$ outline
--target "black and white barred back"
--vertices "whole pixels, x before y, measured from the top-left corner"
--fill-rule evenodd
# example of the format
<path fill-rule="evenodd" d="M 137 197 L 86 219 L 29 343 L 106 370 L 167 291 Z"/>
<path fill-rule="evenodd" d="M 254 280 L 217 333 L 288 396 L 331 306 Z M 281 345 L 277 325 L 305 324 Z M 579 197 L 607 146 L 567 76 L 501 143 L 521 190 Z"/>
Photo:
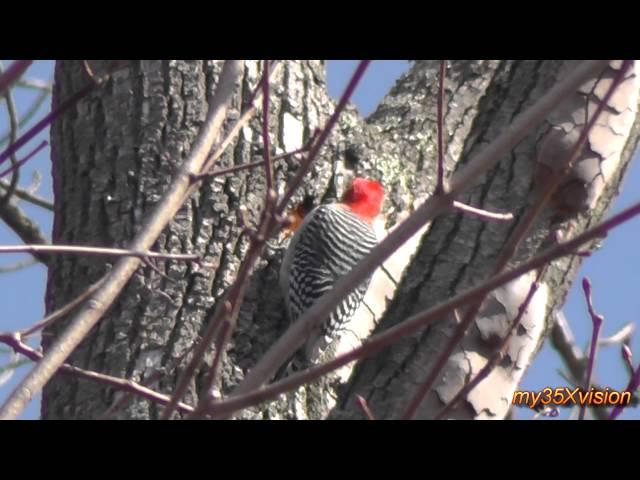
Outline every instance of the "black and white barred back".
<path fill-rule="evenodd" d="M 281 268 L 280 279 L 286 302 L 290 321 L 294 322 L 321 297 L 333 288 L 337 280 L 350 272 L 353 268 L 378 243 L 375 233 L 370 225 L 346 208 L 337 204 L 319 206 L 310 213 L 292 239 Z M 371 282 L 369 277 L 344 299 L 321 325 L 321 331 L 312 333 L 304 348 L 297 354 L 298 360 L 307 364 L 315 359 L 333 340 L 359 307 Z"/>

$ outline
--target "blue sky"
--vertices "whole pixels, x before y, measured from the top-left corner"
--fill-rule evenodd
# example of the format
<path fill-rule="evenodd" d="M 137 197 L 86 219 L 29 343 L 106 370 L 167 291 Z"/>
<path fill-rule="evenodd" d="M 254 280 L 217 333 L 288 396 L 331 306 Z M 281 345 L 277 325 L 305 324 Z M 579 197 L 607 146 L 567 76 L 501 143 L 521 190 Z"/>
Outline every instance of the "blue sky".
<path fill-rule="evenodd" d="M 602 248 L 585 261 L 566 303 L 565 310 L 580 346 L 586 349 L 591 335 L 591 321 L 586 311 L 584 299 L 579 284 L 584 275 L 589 276 L 594 288 L 594 303 L 597 310 L 606 317 L 602 335 L 609 336 L 630 321 L 636 322 L 640 309 L 640 298 L 637 294 L 638 274 L 640 270 L 640 256 L 637 245 L 640 234 L 640 220 L 636 219 L 613 231 L 605 241 Z M 37 264 L 21 271 L 0 274 L 0 330 L 4 331 L 24 328 L 39 320 L 44 313 L 45 268 Z M 373 61 L 352 100 L 364 116 L 371 113 L 400 75 L 408 69 L 408 63 L 403 61 Z M 556 371 L 563 367 L 558 355 L 547 345 L 543 349 L 526 375 L 521 388 L 535 391 L 548 386 L 565 386 L 566 382 Z M 617 346 L 600 350 L 595 375 L 599 384 L 622 390 L 628 380 Z M 52 199 L 48 147 L 22 168 L 20 185 L 24 187 L 31 185 L 33 172 L 38 172 L 43 177 L 37 194 Z M 356 61 L 328 61 L 328 91 L 334 98 L 340 95 L 357 63 Z M 613 212 L 624 208 L 640 198 L 640 164 L 635 160 L 628 173 L 620 195 L 615 203 Z M 46 236 L 50 238 L 52 214 L 26 202 L 20 202 L 21 206 L 29 216 L 39 223 Z M 36 61 L 24 76 L 29 79 L 52 80 L 54 61 Z M 25 113 L 37 95 L 36 91 L 16 87 L 13 91 L 20 116 Z M 12 379 L 0 387 L 0 402 L 4 400 L 11 390 L 28 370 L 28 365 L 19 368 Z M 0 245 L 20 244 L 20 239 L 0 221 Z M 39 417 L 39 397 L 28 406 L 21 418 L 32 419 Z M 42 140 L 48 140 L 48 129 L 34 139 L 17 156 L 21 158 Z M 9 130 L 4 102 L 0 102 L 0 136 Z M 17 254 L 2 256 L 0 266 L 5 266 L 29 257 Z M 51 106 L 48 99 L 38 113 L 22 132 L 45 115 Z M 637 409 L 627 409 L 622 418 L 640 418 Z M 532 413 L 524 409 L 517 409 L 516 418 L 530 418 Z M 632 342 L 632 350 L 640 353 L 640 342 L 637 335 Z M 9 358 L 4 349 L 0 351 L 0 365 L 5 364 Z M 561 412 L 561 419 L 569 413 L 565 410 Z M 11 63 L 4 60 L 5 68 Z"/>

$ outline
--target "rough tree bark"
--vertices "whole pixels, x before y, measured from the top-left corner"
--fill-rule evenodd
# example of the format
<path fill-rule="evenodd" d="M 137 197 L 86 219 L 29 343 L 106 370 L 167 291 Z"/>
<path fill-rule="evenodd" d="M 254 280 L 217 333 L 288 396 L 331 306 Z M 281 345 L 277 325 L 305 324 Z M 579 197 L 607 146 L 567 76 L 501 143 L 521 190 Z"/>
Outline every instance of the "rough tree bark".
<path fill-rule="evenodd" d="M 206 97 L 214 88 L 221 66 L 219 61 L 134 61 L 56 122 L 51 131 L 55 205 L 54 243 L 125 247 L 171 180 L 173 171 L 188 152 L 206 113 Z M 206 181 L 159 238 L 154 250 L 198 253 L 216 269 L 202 269 L 186 263 L 167 261 L 156 264 L 168 279 L 146 266 L 136 273 L 117 302 L 68 361 L 75 365 L 141 382 L 160 371 L 164 375 L 150 387 L 170 394 L 188 357 L 184 355 L 205 327 L 205 321 L 233 280 L 248 245 L 237 219 L 239 206 L 245 205 L 256 222 L 264 197 L 264 174 L 260 168 Z M 514 213 L 516 221 L 495 224 L 453 213 L 437 219 L 385 264 L 399 287 L 378 270 L 366 299 L 368 310 L 363 307 L 336 349 L 344 350 L 375 327 L 382 330 L 487 278 L 510 233 L 536 196 L 534 176 L 546 173 L 536 160 L 557 125 L 566 137 L 584 121 L 583 97 L 577 97 L 511 152 L 461 199 L 475 206 Z M 351 175 L 380 177 L 389 193 L 380 230 L 391 228 L 432 192 L 435 185 L 437 62 L 420 61 L 400 79 L 374 114 L 365 120 L 352 107 L 346 111 L 293 202 L 310 196 L 316 204 L 339 196 Z M 243 411 L 237 418 L 361 418 L 353 395 L 364 395 L 378 418 L 396 418 L 407 405 L 451 331 L 452 321 L 443 321 L 360 363 L 351 378 L 348 370 L 278 400 Z M 490 141 L 575 64 L 557 61 L 454 61 L 447 71 L 445 109 L 446 170 L 450 173 Z M 561 305 L 581 260 L 574 256 L 553 263 L 505 360 L 450 417 L 455 418 L 502 418 L 507 414 L 509 397 L 548 332 L 550 313 Z M 228 394 L 286 327 L 277 280 L 285 239 L 272 240 L 250 281 L 236 330 L 225 357 L 219 390 Z M 278 153 L 300 147 L 332 112 L 333 103 L 326 94 L 324 63 L 317 61 L 290 61 L 274 78 L 271 91 L 271 143 Z M 492 336 L 499 335 L 531 284 L 528 276 L 493 294 L 432 392 L 418 412 L 418 418 L 433 418 L 470 374 L 479 370 L 492 350 Z M 560 224 L 576 233 L 600 219 L 612 201 L 638 140 L 636 83 L 626 102 L 609 108 L 601 123 L 616 141 L 590 137 L 589 156 L 601 167 L 604 188 L 579 203 L 590 208 Z M 122 394 L 98 383 L 58 375 L 44 388 L 42 418 L 97 418 Z M 49 268 L 47 311 L 61 307 L 107 271 L 112 264 L 100 257 L 55 257 Z M 260 120 L 254 119 L 216 166 L 240 165 L 261 157 Z M 54 105 L 82 87 L 88 79 L 79 61 L 61 61 L 56 63 Z M 549 210 L 537 223 L 513 262 L 518 263 L 545 243 L 557 212 Z M 248 62 L 227 129 L 237 117 L 260 75 L 260 62 Z M 134 397 L 114 418 L 152 419 L 159 417 L 161 407 Z M 280 191 L 295 172 L 298 161 L 291 159 L 276 163 L 274 180 Z M 200 373 L 184 400 L 195 403 L 205 371 Z M 65 325 L 61 320 L 46 330 L 42 346 Z M 613 151 L 601 151 L 602 144 L 618 145 Z M 97 72 L 107 64 L 93 62 Z"/>

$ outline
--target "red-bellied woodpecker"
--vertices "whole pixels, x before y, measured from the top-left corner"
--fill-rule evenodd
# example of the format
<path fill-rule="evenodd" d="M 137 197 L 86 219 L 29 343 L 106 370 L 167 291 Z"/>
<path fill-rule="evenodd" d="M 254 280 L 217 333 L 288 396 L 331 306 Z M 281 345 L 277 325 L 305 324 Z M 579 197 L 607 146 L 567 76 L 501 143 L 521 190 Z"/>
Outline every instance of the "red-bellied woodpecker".
<path fill-rule="evenodd" d="M 376 245 L 377 240 L 372 224 L 380 212 L 384 196 L 384 189 L 378 181 L 356 177 L 340 203 L 321 205 L 310 212 L 295 233 L 285 254 L 280 272 L 280 282 L 289 319 L 293 323 L 321 297 L 333 288 L 337 280 L 350 272 L 353 268 Z M 312 332 L 304 345 L 289 362 L 282 367 L 276 375 L 276 379 L 311 363 L 331 342 L 358 309 L 369 286 L 370 277 L 349 294 L 334 310 L 316 332 Z"/>

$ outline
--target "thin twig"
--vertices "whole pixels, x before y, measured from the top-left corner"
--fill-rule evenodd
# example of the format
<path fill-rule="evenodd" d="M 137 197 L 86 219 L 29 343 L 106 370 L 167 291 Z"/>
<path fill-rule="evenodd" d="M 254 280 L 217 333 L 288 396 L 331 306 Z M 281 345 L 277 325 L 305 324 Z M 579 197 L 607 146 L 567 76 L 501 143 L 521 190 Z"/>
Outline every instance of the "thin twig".
<path fill-rule="evenodd" d="M 380 266 L 381 270 L 392 284 L 393 284 L 394 288 L 398 288 L 398 283 L 389 270 L 383 265 Z"/>
<path fill-rule="evenodd" d="M 621 347 L 621 355 L 625 364 L 631 375 L 633 375 L 633 357 L 632 352 L 628 344 L 622 344 Z"/>
<path fill-rule="evenodd" d="M 585 378 L 586 366 L 586 358 L 582 350 L 578 347 L 568 321 L 563 312 L 559 310 L 554 315 L 555 318 L 550 337 L 552 347 L 556 350 L 568 368 L 573 378 L 579 383 Z"/>
<path fill-rule="evenodd" d="M 93 83 L 87 85 L 74 94 L 65 101 L 60 104 L 57 108 L 53 110 L 26 132 L 17 140 L 9 145 L 4 152 L 0 153 L 0 165 L 8 158 L 54 121 L 57 118 L 81 99 L 90 93 L 95 87 Z"/>
<path fill-rule="evenodd" d="M 512 220 L 514 217 L 512 213 L 500 213 L 492 212 L 482 209 L 476 208 L 458 201 L 453 200 L 453 208 L 460 211 L 464 213 L 468 213 L 479 218 L 486 220 L 492 220 L 505 221 Z"/>
<path fill-rule="evenodd" d="M 193 182 L 217 177 L 233 173 L 247 169 L 252 169 L 264 165 L 264 159 L 235 166 L 220 168 L 208 173 L 195 175 L 191 178 Z M 304 146 L 298 149 L 272 157 L 271 161 L 274 162 L 285 159 L 297 154 L 303 153 L 309 150 L 311 142 L 307 142 Z"/>
<path fill-rule="evenodd" d="M 262 93 L 263 91 L 262 100 L 262 134 L 264 158 L 264 166 L 266 186 L 265 197 L 265 206 L 267 210 L 270 204 L 271 205 L 270 197 L 273 191 L 273 169 L 270 150 L 269 133 L 269 104 L 270 100 L 269 95 L 269 60 L 263 61 L 263 66 Z"/>
<path fill-rule="evenodd" d="M 262 83 L 259 82 L 254 89 L 248 97 L 247 105 L 253 105 L 259 100 L 262 93 L 263 92 L 262 87 Z M 270 66 L 272 70 L 270 77 L 274 74 L 276 69 L 282 65 L 282 61 L 274 60 L 270 60 Z"/>
<path fill-rule="evenodd" d="M 23 146 L 70 108 L 96 88 L 96 82 L 89 82 L 87 85 L 63 101 L 54 109 L 25 133 L 15 142 L 9 145 L 0 155 L 0 165 L 15 152 Z M 121 67 L 115 66 L 105 76 L 105 78 L 109 76 L 116 70 Z M 3 90 L 0 87 L 0 92 Z"/>
<path fill-rule="evenodd" d="M 17 60 L 12 63 L 5 72 L 0 74 L 0 96 L 4 96 L 5 91 L 11 87 L 24 73 L 31 65 L 33 62 L 33 60 Z"/>
<path fill-rule="evenodd" d="M 91 80 L 97 83 L 96 76 L 93 70 L 88 61 L 89 60 L 82 60 L 82 62 L 84 69 L 88 76 Z"/>
<path fill-rule="evenodd" d="M 277 382 L 261 387 L 239 392 L 236 390 L 230 398 L 217 402 L 211 402 L 208 413 L 218 418 L 225 417 L 236 411 L 271 399 L 279 395 L 312 381 L 353 361 L 372 355 L 404 337 L 412 334 L 432 323 L 443 318 L 455 309 L 474 301 L 501 286 L 514 280 L 530 271 L 535 270 L 561 257 L 573 254 L 577 248 L 604 235 L 611 230 L 640 214 L 640 201 L 609 219 L 568 241 L 556 245 L 541 253 L 532 259 L 489 279 L 481 284 L 466 291 L 436 306 L 412 316 L 401 323 L 367 339 L 362 345 L 327 362 L 293 374 Z"/>
<path fill-rule="evenodd" d="M 22 253 L 24 252 L 33 254 L 42 253 L 51 253 L 81 255 L 120 257 L 135 257 L 141 259 L 150 258 L 154 258 L 166 260 L 187 261 L 201 261 L 200 255 L 194 254 L 175 254 L 159 252 L 145 251 L 136 251 L 128 249 L 66 245 L 26 245 L 0 246 L 0 254 L 7 253 Z"/>
<path fill-rule="evenodd" d="M 10 265 L 0 266 L 0 274 L 13 272 L 21 270 L 29 267 L 39 262 L 34 258 L 29 258 L 29 259 L 11 264 Z"/>
<path fill-rule="evenodd" d="M 10 126 L 9 137 L 11 142 L 15 142 L 18 134 L 19 122 L 18 113 L 12 93 L 11 88 L 8 88 L 4 94 L 4 98 L 6 103 Z M 0 210 L 8 203 L 15 192 L 19 181 L 19 163 L 14 152 L 10 157 L 11 163 L 14 168 L 12 177 L 9 185 L 5 193 L 0 200 Z M 0 61 L 0 72 L 1 74 L 4 70 L 2 63 Z"/>
<path fill-rule="evenodd" d="M 218 159 L 226 150 L 229 145 L 233 142 L 240 131 L 256 113 L 257 109 L 256 103 L 262 93 L 261 85 L 259 83 L 252 94 L 248 109 L 243 113 L 224 139 L 216 148 L 214 152 L 210 154 L 202 169 L 199 174 L 206 174 L 213 166 Z M 274 62 L 271 66 L 270 79 L 275 75 L 282 65 L 282 62 Z"/>
<path fill-rule="evenodd" d="M 190 345 L 185 351 L 172 361 L 171 364 L 164 369 L 158 370 L 152 373 L 141 385 L 145 387 L 151 388 L 151 385 L 161 379 L 176 368 L 193 349 L 195 344 Z M 125 393 L 122 397 L 114 401 L 110 407 L 98 417 L 98 420 L 105 420 L 109 418 L 118 410 L 128 404 L 133 397 L 132 393 Z"/>
<path fill-rule="evenodd" d="M 435 195 L 442 194 L 445 192 L 444 179 L 444 152 L 443 133 L 444 129 L 443 114 L 444 92 L 444 85 L 446 69 L 446 60 L 440 60 L 439 85 L 439 92 L 437 100 L 437 144 L 438 148 L 437 171 L 437 181 L 434 193 Z"/>
<path fill-rule="evenodd" d="M 57 370 L 63 373 L 70 374 L 80 378 L 98 382 L 129 393 L 146 399 L 152 402 L 163 405 L 169 402 L 169 397 L 130 380 L 120 378 L 102 374 L 96 372 L 83 369 L 64 363 Z M 15 351 L 35 362 L 40 362 L 44 355 L 21 341 L 20 334 L 16 333 L 8 334 L 0 334 L 0 342 L 4 343 L 9 346 Z M 181 411 L 188 412 L 192 411 L 193 407 L 183 403 L 179 403 L 178 407 Z"/>
<path fill-rule="evenodd" d="M 224 312 L 224 320 L 222 323 L 221 329 L 215 341 L 215 355 L 210 369 L 204 383 L 204 388 L 205 396 L 211 395 L 220 373 L 225 345 L 232 332 L 232 323 L 231 319 L 237 315 L 234 306 L 240 303 L 238 298 L 245 290 L 238 291 L 239 295 L 234 295 L 233 303 L 227 299 L 223 304 Z M 243 280 L 247 277 L 243 275 Z"/>
<path fill-rule="evenodd" d="M 587 370 L 584 391 L 590 391 L 592 376 L 598 345 L 598 341 L 604 319 L 604 317 L 596 313 L 592 301 L 592 289 L 591 284 L 588 278 L 584 276 L 582 284 L 589 313 L 592 320 L 593 327 L 592 330 L 592 336 L 590 349 L 587 366 Z M 582 402 L 580 406 L 579 416 L 579 420 L 584 420 L 586 409 L 586 403 Z"/>
<path fill-rule="evenodd" d="M 77 297 L 63 306 L 45 317 L 30 327 L 21 331 L 20 334 L 21 338 L 26 338 L 32 335 L 36 332 L 46 327 L 55 321 L 73 311 L 77 306 L 81 304 L 98 289 L 104 280 L 103 278 L 89 287 Z"/>
<path fill-rule="evenodd" d="M 38 146 L 21 160 L 14 163 L 13 160 L 11 167 L 9 167 L 0 173 L 0 178 L 3 177 L 9 173 L 13 172 L 17 172 L 19 168 L 35 156 L 39 152 L 49 144 L 46 140 L 43 140 Z M 10 158 L 15 158 L 11 154 Z M 11 185 L 15 181 L 12 179 Z M 15 175 L 13 178 L 16 178 Z"/>
<path fill-rule="evenodd" d="M 264 165 L 264 160 L 256 161 L 234 166 L 221 168 L 215 170 L 211 172 L 195 175 L 192 180 L 197 181 L 214 178 L 216 177 L 225 175 L 248 169 L 250 169 Z"/>
<path fill-rule="evenodd" d="M 161 419 L 169 419 L 173 411 L 173 404 L 183 396 L 190 381 L 201 364 L 204 354 L 211 344 L 216 333 L 220 330 L 215 345 L 215 356 L 210 370 L 204 382 L 204 392 L 203 399 L 207 399 L 215 383 L 219 370 L 225 346 L 232 332 L 232 324 L 237 316 L 240 306 L 240 302 L 247 284 L 247 280 L 254 263 L 258 260 L 261 250 L 257 241 L 253 240 L 246 258 L 242 264 L 237 277 L 229 291 L 227 298 L 222 302 L 222 308 L 217 309 L 210 321 L 208 328 L 197 346 L 191 361 L 185 370 L 172 397 L 172 401 L 164 410 Z M 191 418 L 197 418 L 207 402 L 200 400 Z"/>
<path fill-rule="evenodd" d="M 190 176 L 201 171 L 213 143 L 219 135 L 241 73 L 243 61 L 225 61 L 216 90 L 210 101 L 206 120 L 190 152 L 164 196 L 156 205 L 131 244 L 132 251 L 144 251 L 148 250 L 187 198 L 197 188 L 190 182 Z M 14 390 L 0 409 L 0 419 L 16 418 L 31 399 L 55 373 L 75 348 L 96 324 L 120 293 L 140 264 L 140 259 L 136 257 L 125 257 L 118 260 L 112 270 L 108 273 L 103 286 L 91 297 L 91 301 L 80 310 L 46 353 L 42 361 L 37 364 Z"/>
<path fill-rule="evenodd" d="M 368 420 L 375 420 L 375 417 L 367 402 L 365 398 L 360 395 L 356 395 L 356 401 L 358 405 L 362 410 Z"/>
<path fill-rule="evenodd" d="M 629 322 L 620 329 L 619 331 L 608 337 L 600 338 L 598 341 L 598 345 L 601 347 L 606 347 L 622 343 L 623 344 L 629 342 L 635 330 L 635 325 L 633 322 Z"/>
<path fill-rule="evenodd" d="M 28 217 L 20 207 L 13 203 L 9 203 L 0 210 L 0 217 L 18 236 L 21 240 L 28 244 L 47 244 L 48 241 L 40 229 L 38 224 Z M 32 253 L 33 257 L 45 265 L 48 263 L 48 256 L 44 254 Z"/>
<path fill-rule="evenodd" d="M 50 95 L 50 91 L 42 91 L 29 107 L 24 115 L 22 116 L 18 125 L 19 129 L 23 128 L 36 114 L 42 105 L 45 101 Z M 0 147 L 4 146 L 8 142 L 10 141 L 10 132 L 5 134 L 0 141 Z M 17 85 L 21 85 L 19 81 Z"/>
<path fill-rule="evenodd" d="M 624 392 L 630 392 L 632 397 L 634 396 L 640 385 L 640 365 L 638 365 L 631 378 Z M 622 413 L 624 409 L 627 405 L 621 404 L 617 404 L 612 410 L 609 416 L 609 420 L 614 420 Z"/>
<path fill-rule="evenodd" d="M 19 187 L 15 189 L 14 196 L 50 211 L 54 211 L 54 206 L 52 202 L 46 199 L 36 195 L 29 191 L 25 189 Z M 0 187 L 6 191 L 9 187 L 9 183 L 5 179 L 0 179 Z"/>
<path fill-rule="evenodd" d="M 568 321 L 563 312 L 560 310 L 554 313 L 554 320 L 550 338 L 552 347 L 557 351 L 564 363 L 568 368 L 573 381 L 568 382 L 576 386 L 580 385 L 585 377 L 586 367 L 586 358 L 583 352 L 577 345 Z M 606 408 L 597 407 L 591 409 L 593 415 L 600 420 L 606 420 L 608 416 L 608 412 Z M 561 376 L 566 377 L 562 372 Z"/>
<path fill-rule="evenodd" d="M 39 79 L 20 79 L 16 82 L 16 86 L 24 88 L 33 89 L 46 92 L 46 93 L 50 93 L 52 90 L 52 86 L 51 82 L 47 82 Z"/>

